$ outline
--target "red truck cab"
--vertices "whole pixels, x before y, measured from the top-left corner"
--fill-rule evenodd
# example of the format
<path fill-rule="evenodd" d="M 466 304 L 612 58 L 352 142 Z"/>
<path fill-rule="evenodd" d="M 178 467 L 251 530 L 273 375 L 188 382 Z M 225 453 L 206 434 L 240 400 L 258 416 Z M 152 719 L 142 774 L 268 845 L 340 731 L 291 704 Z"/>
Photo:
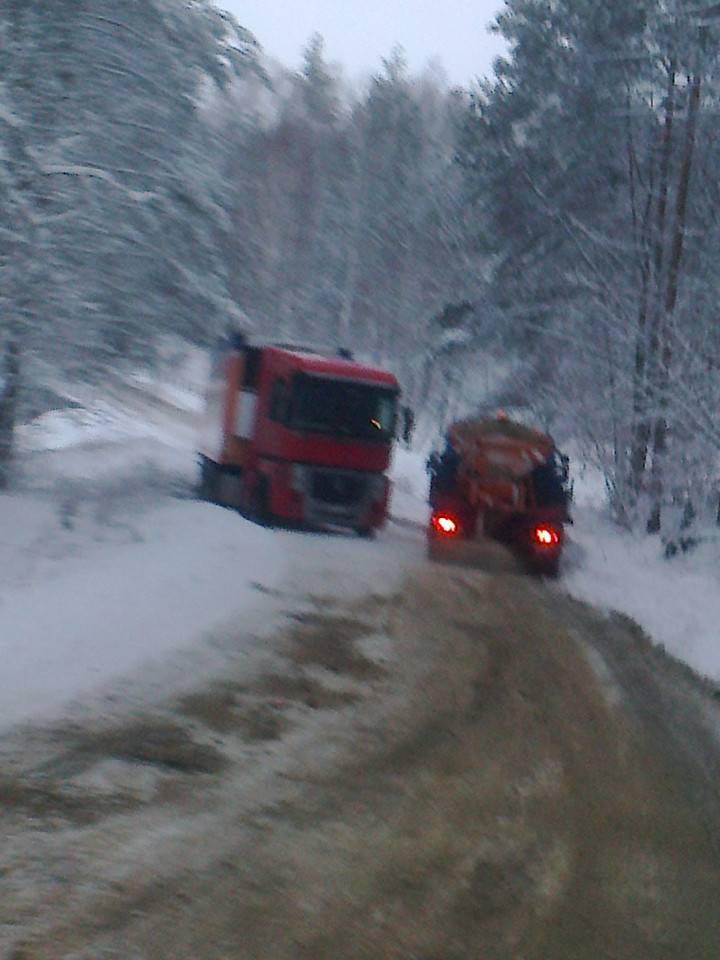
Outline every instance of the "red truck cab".
<path fill-rule="evenodd" d="M 351 528 L 369 535 L 387 521 L 390 485 L 388 474 L 395 434 L 400 390 L 396 378 L 385 370 L 356 362 L 347 354 L 284 345 L 256 345 L 237 340 L 226 343 L 214 356 L 199 449 L 202 492 L 207 499 L 237 508 L 265 522 L 282 521 L 298 526 Z"/>

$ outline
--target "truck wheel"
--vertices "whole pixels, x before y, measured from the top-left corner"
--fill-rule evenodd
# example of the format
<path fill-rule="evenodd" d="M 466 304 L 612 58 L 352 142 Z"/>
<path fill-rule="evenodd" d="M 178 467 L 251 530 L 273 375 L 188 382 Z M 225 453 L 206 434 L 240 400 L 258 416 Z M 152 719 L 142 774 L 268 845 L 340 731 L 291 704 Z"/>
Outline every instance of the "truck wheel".
<path fill-rule="evenodd" d="M 218 503 L 218 494 L 219 482 L 217 466 L 211 461 L 204 457 L 201 459 L 200 476 L 200 480 L 198 488 L 198 494 L 199 498 L 213 503 Z"/>
<path fill-rule="evenodd" d="M 270 507 L 269 486 L 267 478 L 261 476 L 258 479 L 251 498 L 251 516 L 253 520 L 263 526 L 271 526 L 273 521 L 273 516 Z"/>
<path fill-rule="evenodd" d="M 550 579 L 556 579 L 559 577 L 560 569 L 560 558 L 559 554 L 556 554 L 551 557 L 546 558 L 541 565 L 540 570 L 540 574 Z"/>
<path fill-rule="evenodd" d="M 560 553 L 556 551 L 547 554 L 543 556 L 538 556 L 532 553 L 522 552 L 520 553 L 525 569 L 530 575 L 542 577 L 550 579 L 558 579 L 560 572 Z"/>

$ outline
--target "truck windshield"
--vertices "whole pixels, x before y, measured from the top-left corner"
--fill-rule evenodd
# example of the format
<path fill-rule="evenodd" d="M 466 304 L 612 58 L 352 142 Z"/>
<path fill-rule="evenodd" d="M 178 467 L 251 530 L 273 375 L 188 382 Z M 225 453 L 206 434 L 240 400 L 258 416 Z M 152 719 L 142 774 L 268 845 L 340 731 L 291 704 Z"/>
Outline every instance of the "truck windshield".
<path fill-rule="evenodd" d="M 390 441 L 394 434 L 397 399 L 397 391 L 383 386 L 314 376 L 307 374 L 298 374 L 294 379 L 290 408 L 289 425 L 297 429 L 365 439 Z"/>

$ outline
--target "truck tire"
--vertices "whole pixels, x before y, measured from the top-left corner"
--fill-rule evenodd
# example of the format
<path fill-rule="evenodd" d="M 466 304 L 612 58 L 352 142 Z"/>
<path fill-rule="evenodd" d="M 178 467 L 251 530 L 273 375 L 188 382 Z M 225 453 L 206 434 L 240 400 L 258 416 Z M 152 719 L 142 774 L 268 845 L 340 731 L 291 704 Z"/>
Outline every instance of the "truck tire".
<path fill-rule="evenodd" d="M 558 579 L 560 572 L 560 553 L 555 553 L 534 564 L 534 572 L 549 579 Z"/>
<path fill-rule="evenodd" d="M 270 507 L 269 484 L 268 478 L 264 476 L 260 476 L 257 481 L 251 496 L 250 511 L 251 518 L 260 525 L 265 526 L 272 526 L 274 518 Z"/>
<path fill-rule="evenodd" d="M 198 488 L 198 495 L 200 499 L 213 503 L 218 503 L 219 489 L 219 482 L 218 469 L 217 465 L 205 457 L 201 458 L 200 473 L 200 480 Z"/>

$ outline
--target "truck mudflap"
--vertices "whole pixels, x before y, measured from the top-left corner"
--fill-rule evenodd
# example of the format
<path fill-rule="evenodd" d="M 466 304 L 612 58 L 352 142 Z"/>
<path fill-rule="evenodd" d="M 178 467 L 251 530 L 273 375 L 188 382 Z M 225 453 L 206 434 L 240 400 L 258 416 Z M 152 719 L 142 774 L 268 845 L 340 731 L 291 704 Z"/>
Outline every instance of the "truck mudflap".
<path fill-rule="evenodd" d="M 518 558 L 529 572 L 555 578 L 559 573 L 561 556 L 565 539 L 565 525 L 566 513 L 564 509 L 551 509 L 531 510 L 518 513 L 488 512 L 485 518 L 485 532 L 489 535 L 509 548 Z"/>
<path fill-rule="evenodd" d="M 450 495 L 442 495 L 437 497 L 431 513 L 429 525 L 429 535 L 443 540 L 464 539 L 471 539 L 477 534 L 478 520 L 477 510 L 461 498 Z"/>
<path fill-rule="evenodd" d="M 561 556 L 565 538 L 564 525 L 557 517 L 530 517 L 524 518 L 516 524 L 508 544 L 518 555 L 529 572 L 555 578 L 559 575 Z"/>

